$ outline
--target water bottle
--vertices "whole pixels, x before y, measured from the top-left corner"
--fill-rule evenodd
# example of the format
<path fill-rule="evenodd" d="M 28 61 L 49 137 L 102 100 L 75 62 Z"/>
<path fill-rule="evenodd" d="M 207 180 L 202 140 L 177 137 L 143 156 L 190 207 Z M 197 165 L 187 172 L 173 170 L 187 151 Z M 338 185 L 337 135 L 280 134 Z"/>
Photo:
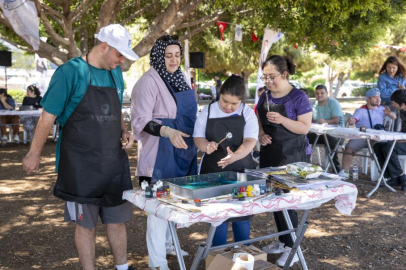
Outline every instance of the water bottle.
<path fill-rule="evenodd" d="M 352 179 L 355 181 L 356 180 L 358 180 L 358 167 L 357 165 L 353 165 L 352 175 Z"/>

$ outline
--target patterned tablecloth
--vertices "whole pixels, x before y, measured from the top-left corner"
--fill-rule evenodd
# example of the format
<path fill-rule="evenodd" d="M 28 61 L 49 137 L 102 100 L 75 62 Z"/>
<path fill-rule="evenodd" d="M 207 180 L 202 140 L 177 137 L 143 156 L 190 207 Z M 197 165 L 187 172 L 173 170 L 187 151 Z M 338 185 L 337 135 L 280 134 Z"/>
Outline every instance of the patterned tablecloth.
<path fill-rule="evenodd" d="M 318 124 L 312 124 L 310 130 L 311 133 L 322 134 L 326 134 L 330 135 L 334 137 L 348 139 L 368 139 L 378 141 L 387 141 L 402 140 L 406 140 L 406 133 L 394 132 L 390 132 L 383 130 L 366 129 L 366 132 L 362 132 L 355 128 L 348 128 L 340 127 L 326 126 Z"/>
<path fill-rule="evenodd" d="M 0 116 L 12 115 L 16 115 L 20 116 L 24 115 L 33 116 L 40 116 L 43 110 L 41 109 L 37 109 L 39 110 L 20 111 L 14 110 L 0 110 Z"/>
<path fill-rule="evenodd" d="M 154 199 L 148 199 L 143 196 L 140 190 L 128 190 L 123 193 L 123 199 L 127 200 L 141 209 L 162 219 L 175 222 L 178 227 L 187 227 L 198 222 L 205 222 L 210 223 L 216 227 L 229 218 L 269 212 L 280 211 L 286 209 L 293 209 L 302 210 L 316 208 L 332 199 L 336 199 L 335 206 L 339 212 L 346 215 L 350 215 L 355 206 L 358 192 L 356 186 L 350 183 L 341 181 L 337 181 L 326 186 L 319 186 L 318 188 L 296 191 L 278 196 L 273 194 L 269 196 L 256 201 L 237 201 L 239 200 L 218 201 L 214 200 L 199 207 L 202 212 L 189 212 L 176 207 Z"/>

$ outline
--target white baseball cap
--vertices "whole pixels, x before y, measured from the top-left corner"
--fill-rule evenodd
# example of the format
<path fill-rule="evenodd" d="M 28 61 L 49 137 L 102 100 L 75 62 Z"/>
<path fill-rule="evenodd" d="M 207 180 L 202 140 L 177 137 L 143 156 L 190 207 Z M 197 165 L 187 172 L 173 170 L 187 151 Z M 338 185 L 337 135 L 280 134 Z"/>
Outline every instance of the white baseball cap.
<path fill-rule="evenodd" d="M 139 56 L 132 50 L 131 43 L 131 36 L 129 32 L 122 26 L 118 24 L 111 24 L 102 28 L 101 28 L 99 33 L 93 36 L 102 42 L 107 42 L 109 46 L 113 47 L 119 51 L 123 56 L 130 60 L 135 61 L 139 59 Z"/>

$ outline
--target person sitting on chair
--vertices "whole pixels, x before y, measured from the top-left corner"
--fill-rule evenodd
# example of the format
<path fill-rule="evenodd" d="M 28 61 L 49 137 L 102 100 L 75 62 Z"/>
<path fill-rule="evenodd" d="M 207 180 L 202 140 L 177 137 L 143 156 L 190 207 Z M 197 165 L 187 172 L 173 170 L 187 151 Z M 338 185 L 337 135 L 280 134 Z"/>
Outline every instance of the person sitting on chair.
<path fill-rule="evenodd" d="M 315 91 L 316 101 L 312 105 L 312 119 L 314 123 L 344 126 L 343 121 L 343 115 L 341 107 L 339 102 L 335 99 L 328 97 L 327 87 L 324 85 L 316 85 Z M 331 149 L 334 149 L 340 139 L 327 135 L 328 142 Z M 340 170 L 340 166 L 337 154 L 335 154 L 333 158 L 334 165 L 338 173 Z M 317 135 L 313 133 L 309 133 L 307 136 L 309 140 L 310 144 L 314 144 Z M 324 137 L 320 136 L 317 142 L 319 144 L 325 144 Z"/>
<path fill-rule="evenodd" d="M 394 147 L 385 171 L 384 176 L 386 179 L 391 178 L 391 180 L 386 184 L 401 185 L 401 190 L 405 192 L 406 190 L 406 176 L 400 164 L 398 156 L 401 155 L 406 155 L 406 141 L 398 141 Z M 401 123 L 401 128 L 400 132 L 406 133 L 406 89 L 399 89 L 391 95 L 392 106 L 399 112 Z M 392 146 L 393 141 L 387 141 L 385 142 L 380 142 L 375 144 L 373 148 L 378 160 L 381 167 L 383 166 Z"/>
<path fill-rule="evenodd" d="M 20 142 L 19 135 L 19 116 L 15 115 L 4 115 L 6 116 L 1 116 L 1 141 L 7 141 L 6 130 L 6 125 L 8 124 L 12 125 L 12 130 L 14 135 L 14 139 L 13 137 L 14 142 Z M 15 110 L 16 105 L 15 101 L 11 96 L 7 94 L 7 89 L 3 88 L 0 88 L 0 110 Z"/>
<path fill-rule="evenodd" d="M 349 124 L 355 124 L 357 128 L 364 127 L 368 128 L 373 129 L 383 128 L 383 122 L 386 115 L 392 119 L 396 119 L 396 114 L 392 112 L 388 107 L 380 106 L 381 99 L 379 89 L 374 88 L 366 91 L 367 104 L 360 107 L 361 108 L 356 109 L 353 115 L 349 120 Z M 358 152 L 363 148 L 368 148 L 366 140 L 362 139 L 350 139 L 345 148 L 345 153 L 342 159 L 342 168 L 339 173 L 340 176 L 348 178 L 349 176 L 349 168 L 353 161 L 353 154 Z M 371 144 L 372 146 L 377 142 L 372 140 Z"/>

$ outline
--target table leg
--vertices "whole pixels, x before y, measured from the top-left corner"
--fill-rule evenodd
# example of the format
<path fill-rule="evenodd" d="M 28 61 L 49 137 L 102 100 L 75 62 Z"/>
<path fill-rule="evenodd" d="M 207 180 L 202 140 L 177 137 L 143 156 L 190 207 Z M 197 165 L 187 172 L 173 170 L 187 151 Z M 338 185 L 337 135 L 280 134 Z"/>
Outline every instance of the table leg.
<path fill-rule="evenodd" d="M 386 169 L 388 164 L 394 148 L 397 141 L 395 140 L 394 140 L 389 151 L 383 166 L 381 169 L 379 179 L 378 177 L 377 183 L 373 189 L 365 196 L 369 198 L 379 187 L 384 175 L 384 173 Z M 368 148 L 370 152 L 370 154 L 371 152 L 376 163 L 379 171 L 379 163 L 375 154 L 374 152 L 373 154 L 372 148 L 370 144 L 369 140 L 367 140 Z M 387 184 L 385 180 L 384 179 L 384 184 L 390 191 L 395 192 L 397 191 L 388 185 Z"/>
<path fill-rule="evenodd" d="M 186 270 L 185 262 L 181 253 L 181 249 L 175 226 L 175 223 L 171 221 L 168 221 L 168 225 L 173 239 L 174 245 L 176 252 L 176 254 L 179 264 L 181 270 Z"/>
<path fill-rule="evenodd" d="M 340 139 L 338 142 L 335 148 L 335 151 L 332 152 L 327 138 L 327 134 L 323 134 L 325 143 L 328 153 L 326 153 L 328 156 L 329 160 L 329 164 L 326 164 L 325 172 L 327 172 L 329 168 L 330 164 L 332 164 L 334 165 L 332 156 L 333 157 L 335 153 L 338 148 L 340 141 Z M 333 171 L 335 174 L 339 174 L 338 173 L 335 166 L 332 166 Z"/>
<path fill-rule="evenodd" d="M 211 224 L 209 230 L 207 237 L 205 245 L 204 243 L 200 244 L 196 254 L 194 260 L 192 264 L 191 270 L 196 270 L 199 264 L 201 259 L 203 259 L 207 258 L 209 252 L 211 247 L 213 238 L 216 230 L 216 227 L 213 227 Z"/>
<path fill-rule="evenodd" d="M 294 242 L 294 244 L 292 248 L 288 258 L 285 264 L 283 269 L 285 270 L 289 269 L 290 264 L 293 259 L 295 253 L 297 252 L 300 261 L 304 270 L 308 270 L 307 265 L 300 247 L 300 244 L 303 239 L 306 230 L 308 226 L 306 222 L 308 215 L 310 210 L 305 210 L 302 215 L 300 222 L 296 230 L 296 234 L 295 232 L 290 233 L 291 236 Z M 287 210 L 282 210 L 284 217 L 289 229 L 294 229 L 290 218 Z"/>

